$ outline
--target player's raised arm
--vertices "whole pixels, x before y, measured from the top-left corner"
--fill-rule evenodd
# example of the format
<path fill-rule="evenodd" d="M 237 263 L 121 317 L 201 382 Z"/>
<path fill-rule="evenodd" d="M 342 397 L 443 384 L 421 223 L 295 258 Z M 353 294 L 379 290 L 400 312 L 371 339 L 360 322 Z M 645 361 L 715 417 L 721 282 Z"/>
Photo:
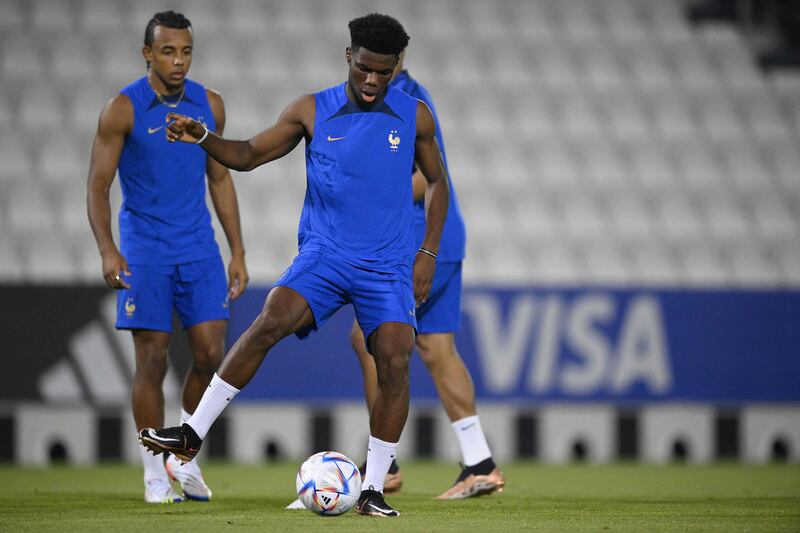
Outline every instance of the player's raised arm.
<path fill-rule="evenodd" d="M 315 102 L 313 95 L 304 95 L 288 106 L 280 115 L 276 123 L 250 139 L 237 141 L 225 139 L 209 131 L 200 123 L 186 116 L 170 112 L 166 118 L 168 125 L 166 129 L 168 140 L 200 144 L 213 158 L 226 167 L 240 171 L 249 171 L 263 164 L 287 155 L 304 137 L 309 141 L 313 133 Z"/>
<path fill-rule="evenodd" d="M 442 161 L 439 147 L 435 137 L 435 123 L 432 113 L 424 103 L 419 101 L 417 111 L 417 137 L 415 143 L 415 163 L 427 181 L 427 189 L 425 197 L 426 219 L 426 233 L 416 258 L 414 269 L 414 283 L 415 297 L 418 302 L 425 301 L 430 290 L 435 269 L 435 261 L 449 204 L 449 189 L 446 170 Z"/>
<path fill-rule="evenodd" d="M 92 149 L 87 188 L 87 208 L 89 221 L 101 255 L 103 276 L 108 288 L 130 288 L 121 274 L 130 274 L 127 263 L 114 242 L 111 227 L 111 211 L 109 197 L 109 191 L 114 179 L 126 136 L 130 133 L 133 127 L 133 107 L 129 98 L 124 95 L 117 95 L 104 107 L 99 119 L 97 132 Z"/>

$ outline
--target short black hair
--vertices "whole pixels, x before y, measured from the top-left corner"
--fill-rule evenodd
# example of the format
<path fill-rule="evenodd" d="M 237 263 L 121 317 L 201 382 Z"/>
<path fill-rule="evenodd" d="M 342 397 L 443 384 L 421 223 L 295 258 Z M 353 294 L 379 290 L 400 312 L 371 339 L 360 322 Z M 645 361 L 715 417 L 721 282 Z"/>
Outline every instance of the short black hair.
<path fill-rule="evenodd" d="M 155 27 L 159 25 L 174 29 L 182 29 L 191 28 L 191 23 L 182 13 L 178 13 L 170 11 L 156 13 L 150 20 L 147 25 L 145 32 L 144 43 L 145 46 L 151 46 L 154 40 L 154 33 Z"/>
<path fill-rule="evenodd" d="M 390 16 L 376 13 L 372 13 L 352 20 L 348 24 L 350 31 L 352 48 L 363 47 L 375 53 L 399 55 L 406 47 L 410 39 L 400 22 Z"/>

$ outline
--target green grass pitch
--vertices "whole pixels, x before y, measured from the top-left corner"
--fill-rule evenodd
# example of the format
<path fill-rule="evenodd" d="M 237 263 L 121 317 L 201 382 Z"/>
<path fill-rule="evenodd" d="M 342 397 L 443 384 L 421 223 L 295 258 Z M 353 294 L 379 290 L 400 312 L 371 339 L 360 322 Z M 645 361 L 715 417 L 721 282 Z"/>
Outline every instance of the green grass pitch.
<path fill-rule="evenodd" d="M 386 498 L 403 514 L 396 519 L 362 517 L 351 512 L 339 517 L 319 517 L 307 511 L 286 511 L 283 507 L 292 501 L 296 463 L 273 463 L 252 468 L 213 462 L 204 466 L 205 476 L 215 493 L 212 503 L 189 502 L 170 505 L 145 505 L 139 468 L 114 464 L 91 468 L 25 469 L 0 465 L 0 531 L 164 531 L 173 532 L 316 531 L 492 531 L 505 532 L 525 530 L 542 531 L 800 531 L 800 465 L 743 466 L 732 464 L 705 466 L 643 466 L 629 463 L 604 466 L 545 466 L 530 462 L 503 465 L 509 485 L 503 494 L 456 502 L 435 502 L 431 497 L 447 487 L 458 473 L 458 466 L 429 462 L 403 462 L 405 485 L 401 494 Z"/>

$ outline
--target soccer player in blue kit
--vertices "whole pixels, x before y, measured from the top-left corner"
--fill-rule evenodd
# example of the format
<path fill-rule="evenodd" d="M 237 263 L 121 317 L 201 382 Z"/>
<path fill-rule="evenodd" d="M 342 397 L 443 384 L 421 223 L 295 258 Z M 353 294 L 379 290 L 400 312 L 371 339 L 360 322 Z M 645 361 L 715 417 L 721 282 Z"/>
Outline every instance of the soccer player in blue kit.
<path fill-rule="evenodd" d="M 240 296 L 248 281 L 235 191 L 229 171 L 195 146 L 172 146 L 164 137 L 165 117 L 173 110 L 190 116 L 222 135 L 226 115 L 220 94 L 186 78 L 192 59 L 193 37 L 190 21 L 181 14 L 170 11 L 157 13 L 147 24 L 142 52 L 148 68 L 146 75 L 134 82 L 109 101 L 101 113 L 92 152 L 87 191 L 88 215 L 102 259 L 102 271 L 107 286 L 117 290 L 117 329 L 131 330 L 135 348 L 136 366 L 132 391 L 132 407 L 136 429 L 164 425 L 163 381 L 167 370 L 173 307 L 177 310 L 187 335 L 193 359 L 183 383 L 181 422 L 189 419 L 223 358 L 229 299 Z M 144 466 L 145 500 L 150 503 L 171 503 L 189 499 L 210 500 L 211 494 L 197 464 L 182 464 L 171 455 L 166 462 L 140 448 Z M 227 237 L 232 257 L 226 275 L 206 204 L 206 174 L 213 205 Z M 112 235 L 109 191 L 118 170 L 124 199 L 119 216 L 120 248 L 116 246 Z M 179 496 L 171 487 L 170 477 L 179 480 L 185 496 Z"/>
<path fill-rule="evenodd" d="M 432 377 L 462 452 L 463 468 L 455 483 L 436 498 L 445 500 L 462 499 L 504 490 L 505 477 L 494 462 L 475 407 L 475 392 L 471 377 L 456 348 L 454 334 L 460 327 L 461 308 L 462 264 L 465 254 L 466 231 L 447 164 L 445 148 L 435 107 L 428 91 L 403 68 L 404 52 L 400 57 L 391 86 L 424 102 L 432 112 L 436 123 L 436 137 L 450 184 L 450 201 L 437 260 L 437 266 L 428 300 L 416 308 L 417 330 L 416 345 L 421 358 Z M 374 358 L 367 352 L 363 334 L 356 321 L 351 332 L 351 342 L 362 367 L 367 408 L 371 409 L 376 397 L 376 376 Z M 425 182 L 420 172 L 416 169 L 411 177 L 415 204 L 416 242 L 422 242 L 425 234 L 426 218 L 424 203 Z M 393 460 L 384 482 L 385 493 L 399 491 L 402 485 L 402 474 L 397 463 Z"/>
<path fill-rule="evenodd" d="M 196 454 L 210 426 L 242 387 L 251 380 L 270 348 L 292 332 L 301 337 L 318 328 L 340 307 L 351 302 L 376 364 L 378 392 L 370 416 L 370 436 L 367 455 L 368 465 L 356 511 L 364 515 L 399 516 L 383 499 L 383 484 L 408 414 L 409 392 L 408 362 L 414 343 L 416 303 L 427 300 L 449 201 L 448 181 L 436 140 L 434 118 L 425 104 L 388 85 L 409 38 L 400 23 L 387 15 L 372 14 L 349 21 L 351 44 L 344 53 L 350 71 L 346 82 L 312 95 L 303 95 L 285 109 L 275 124 L 247 141 L 224 140 L 195 120 L 178 114 L 167 115 L 169 140 L 199 144 L 215 159 L 229 168 L 246 171 L 286 155 L 304 139 L 306 143 L 307 190 L 298 233 L 299 254 L 268 294 L 263 310 L 230 350 L 191 418 L 180 427 L 141 430 L 139 439 L 155 453 L 170 452 L 189 462 Z M 420 248 L 415 246 L 412 186 L 409 174 L 415 162 L 427 180 L 427 226 Z"/>

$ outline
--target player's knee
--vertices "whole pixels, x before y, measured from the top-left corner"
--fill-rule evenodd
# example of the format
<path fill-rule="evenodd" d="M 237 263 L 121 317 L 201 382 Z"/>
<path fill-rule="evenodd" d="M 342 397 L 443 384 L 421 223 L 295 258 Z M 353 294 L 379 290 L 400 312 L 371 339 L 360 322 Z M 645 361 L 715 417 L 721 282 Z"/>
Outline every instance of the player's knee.
<path fill-rule="evenodd" d="M 378 382 L 383 387 L 388 387 L 392 390 L 401 389 L 407 386 L 409 381 L 409 369 L 410 351 L 405 351 L 401 349 L 387 350 L 376 357 L 376 366 Z"/>
<path fill-rule="evenodd" d="M 207 346 L 193 354 L 192 371 L 205 376 L 210 377 L 216 372 L 219 367 L 224 356 L 224 350 L 222 346 Z"/>
<path fill-rule="evenodd" d="M 416 340 L 416 344 L 420 358 L 425 365 L 429 370 L 433 370 L 443 365 L 449 360 L 459 357 L 455 349 L 454 343 L 451 340 L 442 338 L 433 338 L 428 335 L 419 335 Z"/>

